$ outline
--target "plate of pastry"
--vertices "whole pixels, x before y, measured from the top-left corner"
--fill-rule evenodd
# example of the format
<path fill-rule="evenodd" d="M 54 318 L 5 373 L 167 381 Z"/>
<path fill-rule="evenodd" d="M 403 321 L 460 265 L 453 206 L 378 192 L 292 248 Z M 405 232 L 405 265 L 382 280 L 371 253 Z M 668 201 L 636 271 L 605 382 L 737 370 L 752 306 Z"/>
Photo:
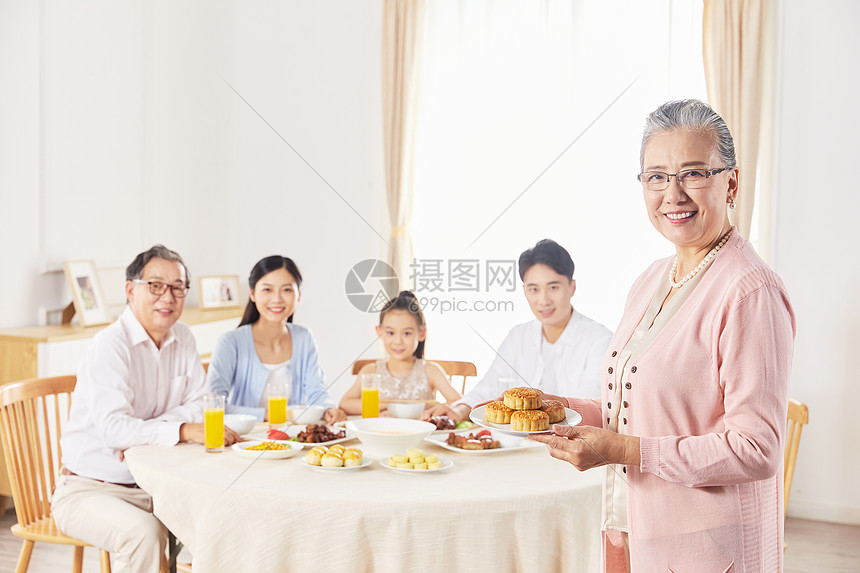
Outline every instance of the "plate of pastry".
<path fill-rule="evenodd" d="M 403 454 L 395 454 L 387 458 L 381 458 L 378 463 L 387 469 L 404 473 L 428 473 L 445 470 L 453 466 L 453 462 L 445 458 L 441 458 L 434 454 L 425 454 L 421 449 L 413 448 L 408 450 Z"/>
<path fill-rule="evenodd" d="M 363 457 L 358 465 L 348 466 L 326 466 L 316 465 L 308 463 L 306 459 L 301 459 L 301 464 L 312 469 L 325 472 L 331 472 L 335 473 L 356 471 L 369 466 L 374 462 L 370 457 Z"/>
<path fill-rule="evenodd" d="M 449 432 L 447 436 L 431 436 L 425 439 L 430 443 L 451 451 L 468 454 L 483 454 L 502 453 L 537 447 L 541 447 L 538 443 L 504 433 L 500 431 L 495 431 L 478 427 L 469 432 Z"/>
<path fill-rule="evenodd" d="M 281 459 L 291 457 L 301 452 L 303 448 L 302 445 L 294 442 L 277 440 L 249 440 L 231 445 L 232 450 L 241 456 L 256 459 Z"/>
<path fill-rule="evenodd" d="M 471 411 L 470 419 L 479 425 L 517 436 L 525 436 L 538 433 L 550 433 L 552 425 L 576 425 L 582 420 L 581 415 L 573 410 L 564 407 L 561 402 L 554 400 L 542 400 L 540 391 L 532 388 L 522 387 L 506 390 L 502 400 L 492 402 Z"/>
<path fill-rule="evenodd" d="M 322 471 L 343 472 L 354 471 L 368 466 L 372 463 L 372 459 L 363 455 L 363 452 L 357 448 L 346 448 L 338 444 L 328 447 L 316 445 L 309 450 L 301 461 L 303 465 Z"/>

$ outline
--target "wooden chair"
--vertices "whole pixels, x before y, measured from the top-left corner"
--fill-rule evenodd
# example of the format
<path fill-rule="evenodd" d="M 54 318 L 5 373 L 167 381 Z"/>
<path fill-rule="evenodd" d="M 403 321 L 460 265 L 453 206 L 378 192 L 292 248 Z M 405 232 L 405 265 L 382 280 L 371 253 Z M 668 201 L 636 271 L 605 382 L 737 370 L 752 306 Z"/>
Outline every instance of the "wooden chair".
<path fill-rule="evenodd" d="M 477 376 L 477 370 L 475 365 L 470 362 L 452 361 L 432 360 L 440 365 L 448 377 L 449 381 L 453 387 L 454 381 L 454 376 L 462 376 L 461 395 L 465 393 L 466 381 L 469 376 Z M 372 359 L 356 360 L 353 365 L 352 374 L 356 375 L 363 366 L 376 361 Z"/>
<path fill-rule="evenodd" d="M 74 546 L 73 572 L 81 573 L 84 548 L 89 544 L 61 533 L 51 516 L 50 497 L 53 492 L 61 458 L 60 441 L 62 429 L 66 422 L 76 381 L 75 375 L 50 378 L 29 379 L 0 386 L 0 436 L 18 521 L 11 529 L 12 534 L 24 540 L 15 572 L 23 573 L 27 570 L 34 545 L 38 541 Z M 100 549 L 100 564 L 102 573 L 111 573 L 109 552 Z"/>
<path fill-rule="evenodd" d="M 790 399 L 788 407 L 786 441 L 784 456 L 784 511 L 787 509 L 790 491 L 792 483 L 803 425 L 807 424 L 809 420 L 808 406 L 798 401 Z"/>

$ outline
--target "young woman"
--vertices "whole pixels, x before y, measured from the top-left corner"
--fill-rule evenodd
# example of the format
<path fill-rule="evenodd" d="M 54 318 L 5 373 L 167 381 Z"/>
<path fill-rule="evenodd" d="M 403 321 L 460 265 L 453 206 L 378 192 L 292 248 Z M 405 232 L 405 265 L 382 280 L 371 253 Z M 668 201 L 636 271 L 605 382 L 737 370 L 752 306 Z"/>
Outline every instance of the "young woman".
<path fill-rule="evenodd" d="M 269 256 L 256 263 L 250 273 L 249 282 L 251 293 L 244 315 L 238 328 L 221 336 L 213 353 L 208 373 L 211 392 L 227 394 L 227 412 L 253 414 L 261 421 L 267 419 L 265 387 L 269 380 L 285 380 L 290 393 L 289 400 L 291 404 L 314 404 L 326 406 L 324 416 L 327 424 L 346 419 L 346 414 L 334 405 L 326 391 L 324 375 L 319 363 L 317 349 L 311 332 L 305 327 L 293 323 L 293 315 L 300 298 L 301 274 L 292 259 L 280 256 Z"/>
<path fill-rule="evenodd" d="M 376 328 L 377 334 L 382 338 L 388 358 L 365 365 L 358 374 L 381 373 L 380 400 L 433 400 L 437 390 L 450 402 L 460 399 L 460 395 L 450 384 L 442 368 L 434 362 L 426 362 L 423 358 L 426 330 L 425 318 L 415 295 L 409 291 L 402 291 L 396 298 L 388 302 L 380 312 L 380 323 Z M 341 400 L 341 408 L 349 414 L 361 414 L 360 384 L 358 379 Z M 386 409 L 383 403 L 381 409 Z"/>

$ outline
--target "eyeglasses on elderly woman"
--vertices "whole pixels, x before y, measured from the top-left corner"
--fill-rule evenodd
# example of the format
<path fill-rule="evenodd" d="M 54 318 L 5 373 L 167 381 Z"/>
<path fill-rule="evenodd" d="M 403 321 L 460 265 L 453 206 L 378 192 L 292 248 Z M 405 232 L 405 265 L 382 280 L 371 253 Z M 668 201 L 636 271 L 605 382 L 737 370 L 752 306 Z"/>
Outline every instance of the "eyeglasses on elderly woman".
<path fill-rule="evenodd" d="M 673 174 L 657 171 L 645 171 L 637 175 L 637 180 L 641 182 L 644 188 L 650 191 L 662 191 L 668 188 L 670 178 L 674 176 L 679 185 L 686 189 L 692 189 L 703 188 L 708 184 L 707 179 L 714 175 L 729 169 L 729 167 L 710 170 L 701 168 L 694 168 L 680 171 Z"/>

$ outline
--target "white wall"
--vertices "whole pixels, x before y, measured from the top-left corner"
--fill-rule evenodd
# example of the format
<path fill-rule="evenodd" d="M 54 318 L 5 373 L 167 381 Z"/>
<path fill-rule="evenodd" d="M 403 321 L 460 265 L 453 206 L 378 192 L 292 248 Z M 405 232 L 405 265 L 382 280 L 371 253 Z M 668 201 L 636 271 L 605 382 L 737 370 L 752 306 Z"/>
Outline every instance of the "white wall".
<path fill-rule="evenodd" d="M 136 1 L 118 4 L 104 0 L 77 3 L 10 1 L 0 3 L 0 159 L 1 329 L 38 323 L 40 307 L 60 308 L 70 300 L 61 270 L 63 260 L 93 258 L 100 267 L 111 267 L 105 289 L 121 290 L 121 269 L 140 251 L 159 241 L 183 254 L 192 274 L 239 274 L 247 295 L 246 279 L 252 265 L 263 256 L 279 253 L 295 259 L 306 278 L 297 320 L 315 330 L 328 378 L 334 381 L 374 338 L 371 317 L 352 308 L 344 294 L 344 279 L 354 262 L 382 255 L 387 228 L 383 202 L 381 92 L 381 3 L 376 1 L 257 3 Z M 227 81 L 296 149 L 292 150 L 228 86 Z M 347 376 L 334 385 L 331 392 L 338 397 L 351 381 Z M 188 304 L 196 304 L 198 294 L 192 289 Z"/>
<path fill-rule="evenodd" d="M 788 514 L 860 524 L 860 493 L 855 482 L 860 469 L 860 428 L 856 406 L 860 403 L 860 381 L 852 361 L 860 345 L 860 277 L 855 250 L 860 191 L 856 169 L 860 148 L 860 117 L 857 113 L 857 101 L 860 90 L 860 41 L 855 26 L 860 17 L 860 4 L 852 0 L 792 0 L 781 5 L 781 79 L 779 87 L 777 170 L 778 174 L 774 266 L 787 285 L 796 314 L 797 333 L 790 395 L 810 406 L 810 423 L 802 437 Z"/>

